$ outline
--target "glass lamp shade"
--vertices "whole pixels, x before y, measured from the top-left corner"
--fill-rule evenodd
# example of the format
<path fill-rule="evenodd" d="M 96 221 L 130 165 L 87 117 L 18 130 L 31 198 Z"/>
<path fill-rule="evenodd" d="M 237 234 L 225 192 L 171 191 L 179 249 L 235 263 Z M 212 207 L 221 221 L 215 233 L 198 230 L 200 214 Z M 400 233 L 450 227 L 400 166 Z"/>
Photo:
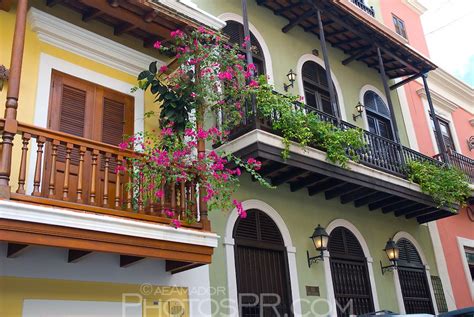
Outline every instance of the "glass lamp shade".
<path fill-rule="evenodd" d="M 296 79 L 296 73 L 293 72 L 291 68 L 289 72 L 287 75 L 287 77 L 290 82 L 294 82 Z"/>
<path fill-rule="evenodd" d="M 364 108 L 364 107 L 359 101 L 358 103 L 355 108 L 357 109 L 355 110 L 359 113 L 362 113 Z"/>
<path fill-rule="evenodd" d="M 318 224 L 318 225 L 315 229 L 313 234 L 310 238 L 312 239 L 314 246 L 317 251 L 323 251 L 327 249 L 327 248 L 329 237 L 325 229 Z"/>
<path fill-rule="evenodd" d="M 397 262 L 399 258 L 399 249 L 395 242 L 391 239 L 389 239 L 386 244 L 384 251 L 385 251 L 389 260 L 393 262 Z"/>

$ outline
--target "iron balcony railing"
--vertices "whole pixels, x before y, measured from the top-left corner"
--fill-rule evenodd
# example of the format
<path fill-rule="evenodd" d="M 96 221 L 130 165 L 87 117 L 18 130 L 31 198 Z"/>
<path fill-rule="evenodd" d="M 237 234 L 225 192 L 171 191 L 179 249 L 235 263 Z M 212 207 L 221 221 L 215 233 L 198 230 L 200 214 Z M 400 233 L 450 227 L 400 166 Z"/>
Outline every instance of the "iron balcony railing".
<path fill-rule="evenodd" d="M 450 149 L 446 151 L 448 162 L 446 162 L 456 167 L 462 171 L 466 174 L 470 183 L 474 184 L 474 160 L 468 157 L 454 151 Z M 436 154 L 434 158 L 441 161 L 443 160 L 443 156 L 440 154 Z"/>
<path fill-rule="evenodd" d="M 373 17 L 375 17 L 375 12 L 373 6 L 370 6 L 370 7 L 365 4 L 363 0 L 351 0 L 351 2 L 361 9 L 361 10 L 365 12 Z"/>
<path fill-rule="evenodd" d="M 428 161 L 441 166 L 446 163 L 401 145 L 392 140 L 380 136 L 363 129 L 363 136 L 366 146 L 356 151 L 357 158 L 359 163 L 388 173 L 399 177 L 406 178 L 407 174 L 405 163 L 409 161 Z M 274 113 L 271 119 L 266 119 L 259 115 L 255 116 L 252 107 L 247 106 L 248 110 L 244 112 L 248 114 L 241 123 L 233 129 L 229 135 L 229 139 L 234 139 L 252 130 L 259 129 L 279 135 L 280 131 L 275 131 L 272 127 L 272 121 L 278 119 L 278 113 Z M 474 183 L 474 160 L 454 152 L 452 152 L 450 162 L 446 162 L 455 166 L 464 172 L 468 177 L 471 183 Z M 298 104 L 294 107 L 295 111 L 313 112 L 317 114 L 321 120 L 337 125 L 337 118 L 305 104 Z M 340 128 L 344 129 L 359 128 L 345 121 L 340 121 Z M 318 148 L 319 144 L 310 144 L 311 147 Z"/>

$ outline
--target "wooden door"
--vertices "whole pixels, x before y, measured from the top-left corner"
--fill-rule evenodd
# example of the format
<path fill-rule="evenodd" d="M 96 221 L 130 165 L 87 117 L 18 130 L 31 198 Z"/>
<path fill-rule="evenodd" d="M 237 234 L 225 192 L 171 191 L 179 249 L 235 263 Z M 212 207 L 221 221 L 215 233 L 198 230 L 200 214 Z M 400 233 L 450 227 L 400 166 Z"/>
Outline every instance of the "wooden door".
<path fill-rule="evenodd" d="M 400 249 L 398 273 L 406 314 L 419 314 L 423 313 L 430 314 L 434 314 L 434 310 L 425 268 L 417 251 L 413 244 L 408 240 L 403 238 L 397 241 L 397 245 Z"/>
<path fill-rule="evenodd" d="M 286 250 L 280 233 L 276 225 L 268 215 L 258 210 L 249 210 L 247 218 L 238 221 L 234 230 L 234 237 L 236 242 L 235 251 L 235 256 L 237 284 L 237 289 L 239 297 L 239 315 L 243 317 L 292 316 L 291 303 L 291 293 Z"/>
<path fill-rule="evenodd" d="M 374 308 L 372 294 L 366 259 L 361 246 L 357 239 L 350 230 L 343 227 L 337 227 L 331 233 L 328 244 L 328 248 L 330 255 L 330 262 L 335 298 L 338 305 L 337 310 L 338 316 L 358 315 L 373 312 Z"/>
<path fill-rule="evenodd" d="M 52 78 L 48 125 L 50 129 L 116 146 L 122 141 L 124 135 L 129 135 L 133 133 L 133 98 L 129 96 L 53 70 Z M 65 144 L 59 144 L 57 152 L 57 160 L 55 170 L 55 194 L 51 196 L 48 187 L 49 177 L 43 177 L 42 194 L 47 197 L 77 202 L 78 169 L 80 157 L 80 148 L 72 146 L 73 139 L 69 147 Z M 100 167 L 99 179 L 91 180 L 91 162 L 91 151 L 87 149 L 84 153 L 84 174 L 82 179 L 83 187 L 83 201 L 87 202 L 89 198 L 89 189 L 92 181 L 96 181 L 98 191 L 96 199 L 98 205 L 103 205 L 104 194 L 103 189 L 105 158 L 103 154 L 99 159 Z M 116 157 L 110 157 L 109 197 L 114 197 L 115 187 L 115 179 L 112 174 L 116 165 Z M 52 167 L 51 160 L 52 145 L 47 143 L 45 159 L 45 175 L 49 175 Z M 67 193 L 64 184 L 64 178 L 66 166 L 66 157 L 69 153 L 70 159 Z M 106 205 L 112 206 L 113 202 L 111 198 Z"/>

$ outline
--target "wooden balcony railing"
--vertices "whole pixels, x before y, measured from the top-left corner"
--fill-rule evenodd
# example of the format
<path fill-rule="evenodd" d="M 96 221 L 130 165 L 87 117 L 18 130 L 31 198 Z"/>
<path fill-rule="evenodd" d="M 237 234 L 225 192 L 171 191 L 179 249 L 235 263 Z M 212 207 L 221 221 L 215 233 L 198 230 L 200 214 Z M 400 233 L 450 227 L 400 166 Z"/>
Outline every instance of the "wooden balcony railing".
<path fill-rule="evenodd" d="M 412 160 L 421 161 L 429 161 L 440 166 L 444 163 L 404 146 L 402 146 L 391 140 L 380 136 L 365 130 L 364 129 L 363 134 L 364 141 L 368 145 L 363 148 L 356 151 L 356 153 L 359 163 L 388 173 L 399 177 L 406 178 L 405 162 Z M 254 129 L 259 129 L 279 135 L 279 132 L 272 129 L 272 120 L 278 120 L 278 113 L 274 113 L 271 119 L 264 119 L 260 116 L 255 116 L 248 105 L 247 117 L 243 119 L 241 124 L 236 127 L 229 135 L 229 139 L 234 139 Z M 337 119 L 333 116 L 306 105 L 302 104 L 296 104 L 293 111 L 303 111 L 307 113 L 312 112 L 316 113 L 321 120 L 337 125 Z M 470 169 L 471 173 L 474 166 L 472 160 L 468 161 L 464 159 L 458 159 L 455 165 L 465 171 Z M 340 128 L 344 129 L 357 128 L 357 127 L 345 121 L 341 121 Z M 310 147 L 319 148 L 319 144 L 310 144 Z"/>
<path fill-rule="evenodd" d="M 143 197 L 148 189 L 130 185 L 132 180 L 128 173 L 121 171 L 118 167 L 126 162 L 127 158 L 140 155 L 131 151 L 121 151 L 118 147 L 56 131 L 19 123 L 17 135 L 14 142 L 19 163 L 18 170 L 11 170 L 12 180 L 17 173 L 17 186 L 10 182 L 12 188 L 11 199 L 14 200 L 105 214 L 169 224 L 173 218 L 180 219 L 183 226 L 208 230 L 201 223 L 208 215 L 200 215 L 197 196 L 198 184 L 188 181 L 163 184 L 164 198 L 157 203 L 145 203 Z M 166 216 L 165 211 L 173 211 L 174 217 Z M 3 120 L 0 120 L 0 131 L 3 131 Z M 191 217 L 194 221 L 187 221 Z"/>
<path fill-rule="evenodd" d="M 375 17 L 375 12 L 373 6 L 370 6 L 370 7 L 365 4 L 363 0 L 351 0 L 352 3 L 358 7 L 363 11 L 372 16 L 373 17 Z"/>
<path fill-rule="evenodd" d="M 449 149 L 445 152 L 447 153 L 447 157 L 449 161 L 447 163 L 451 164 L 459 169 L 464 172 L 467 176 L 470 183 L 474 184 L 474 160 L 468 157 L 454 151 L 450 149 Z M 440 154 L 438 154 L 434 156 L 435 159 L 441 161 L 443 156 Z"/>

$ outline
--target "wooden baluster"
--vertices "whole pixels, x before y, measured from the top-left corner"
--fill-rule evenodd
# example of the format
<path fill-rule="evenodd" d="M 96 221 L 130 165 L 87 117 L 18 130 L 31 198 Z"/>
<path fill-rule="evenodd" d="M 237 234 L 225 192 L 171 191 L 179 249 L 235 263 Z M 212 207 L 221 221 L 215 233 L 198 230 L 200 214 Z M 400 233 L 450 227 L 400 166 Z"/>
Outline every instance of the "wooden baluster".
<path fill-rule="evenodd" d="M 160 212 L 161 216 L 167 216 L 164 214 L 165 204 L 165 200 L 166 196 L 165 187 L 166 182 L 163 178 L 161 186 L 161 190 L 162 190 L 164 194 L 162 198 L 160 200 L 161 209 Z"/>
<path fill-rule="evenodd" d="M 91 181 L 90 200 L 90 204 L 92 205 L 96 205 L 96 183 L 98 178 L 97 171 L 97 167 L 98 161 L 99 151 L 94 149 L 92 152 L 92 170 Z"/>
<path fill-rule="evenodd" d="M 149 204 L 149 212 L 152 216 L 155 212 L 155 205 L 156 205 L 154 200 L 155 194 L 153 191 L 156 190 L 155 186 L 155 182 L 153 177 L 151 180 L 151 184 L 148 195 L 149 195 L 150 199 Z"/>
<path fill-rule="evenodd" d="M 143 214 L 144 212 L 143 194 L 143 177 L 138 176 L 141 178 L 139 178 L 138 195 L 138 212 Z"/>
<path fill-rule="evenodd" d="M 175 213 L 176 215 L 176 183 L 174 182 L 172 182 L 170 188 L 171 186 L 171 211 Z"/>
<path fill-rule="evenodd" d="M 86 147 L 82 146 L 81 146 L 79 150 L 79 161 L 78 176 L 77 195 L 77 202 L 79 203 L 83 203 L 83 195 L 82 197 L 83 191 L 83 178 L 84 162 L 84 158 L 86 150 Z"/>
<path fill-rule="evenodd" d="M 22 142 L 23 146 L 22 147 L 21 162 L 19 174 L 18 187 L 16 193 L 21 194 L 25 194 L 25 188 L 26 172 L 27 158 L 28 146 L 31 138 L 31 134 L 27 133 L 23 133 L 22 138 Z"/>
<path fill-rule="evenodd" d="M 186 215 L 186 207 L 185 203 L 186 199 L 185 186 L 185 181 L 181 181 L 180 184 L 180 204 L 181 218 L 184 218 Z"/>
<path fill-rule="evenodd" d="M 43 136 L 38 136 L 37 139 L 37 153 L 35 170 L 34 181 L 33 191 L 32 195 L 35 196 L 39 196 L 41 195 L 40 188 L 42 169 L 43 150 L 46 140 Z"/>
<path fill-rule="evenodd" d="M 56 164 L 57 160 L 58 148 L 61 142 L 57 140 L 53 140 L 52 143 L 52 150 L 51 167 L 49 180 L 48 193 L 48 197 L 51 198 L 56 198 L 56 192 L 55 185 L 57 171 L 56 170 Z"/>
<path fill-rule="evenodd" d="M 63 200 L 68 200 L 69 192 L 69 181 L 71 154 L 73 148 L 74 148 L 73 144 L 69 143 L 67 143 L 66 148 L 66 158 L 64 175 L 63 190 Z"/>
<path fill-rule="evenodd" d="M 130 172 L 128 175 L 128 181 L 127 198 L 126 207 L 127 211 L 132 211 L 133 207 L 132 203 L 133 191 L 133 184 L 132 171 L 133 173 L 132 166 L 133 168 L 131 161 L 130 163 L 129 161 L 128 166 Z"/>
<path fill-rule="evenodd" d="M 109 153 L 105 153 L 105 157 L 104 176 L 104 185 L 103 200 L 102 204 L 104 207 L 108 207 L 108 200 L 109 180 L 109 174 L 110 162 L 111 154 Z"/>
<path fill-rule="evenodd" d="M 191 193 L 191 197 L 190 202 L 191 200 L 191 205 L 193 217 L 197 220 L 197 208 L 196 191 L 196 185 L 193 181 L 190 183 Z"/>
<path fill-rule="evenodd" d="M 115 201 L 114 199 L 115 204 L 114 205 L 116 209 L 120 209 L 120 191 L 121 187 L 120 182 L 121 173 L 120 170 L 123 163 L 123 156 L 118 156 L 117 159 L 116 175 L 115 194 Z"/>

